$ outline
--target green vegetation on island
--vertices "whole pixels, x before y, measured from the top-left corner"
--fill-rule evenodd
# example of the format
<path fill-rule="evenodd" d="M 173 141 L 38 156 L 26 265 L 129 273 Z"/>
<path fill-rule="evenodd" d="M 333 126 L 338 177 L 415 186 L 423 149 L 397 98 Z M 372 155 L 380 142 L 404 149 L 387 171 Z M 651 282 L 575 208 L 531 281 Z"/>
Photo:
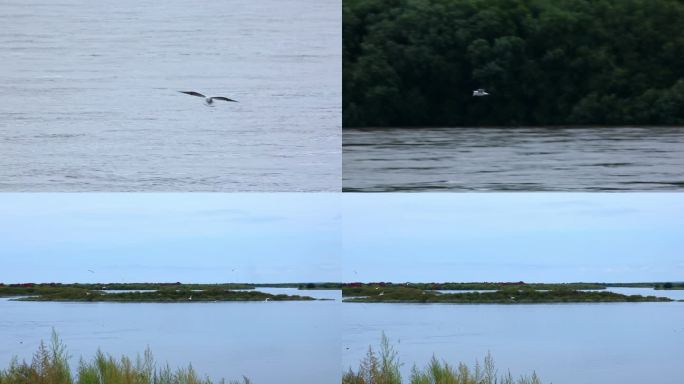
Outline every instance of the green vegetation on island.
<path fill-rule="evenodd" d="M 71 283 L 67 284 L 63 283 L 26 283 L 8 284 L 0 283 L 0 297 L 55 293 L 61 291 L 74 289 L 78 290 L 95 291 L 116 291 L 139 290 L 145 291 L 164 290 L 173 290 L 177 289 L 186 290 L 206 290 L 221 289 L 226 290 L 243 289 L 254 289 L 255 285 L 251 284 L 237 283 L 207 284 L 185 284 L 178 282 L 172 283 Z"/>
<path fill-rule="evenodd" d="M 543 290 L 536 289 L 528 286 L 506 286 L 490 292 L 445 293 L 413 287 L 396 285 L 390 286 L 367 285 L 359 287 L 343 287 L 344 302 L 358 302 L 371 303 L 375 302 L 390 303 L 426 303 L 481 304 L 518 304 L 541 303 L 570 303 L 593 302 L 668 302 L 673 300 L 668 298 L 651 296 L 627 295 L 605 291 L 586 291 L 565 287 Z"/>
<path fill-rule="evenodd" d="M 150 351 L 146 350 L 143 357 L 138 356 L 135 360 L 125 356 L 118 359 L 98 351 L 93 359 L 85 360 L 81 358 L 75 373 L 69 368 L 69 355 L 65 346 L 53 331 L 51 344 L 48 346 L 42 342 L 30 363 L 25 361 L 20 363 L 16 358 L 12 360 L 8 368 L 0 371 L 0 384 L 215 384 L 251 384 L 250 380 L 246 378 L 238 381 L 227 382 L 223 380 L 216 382 L 200 376 L 190 365 L 185 369 L 172 370 L 169 366 L 158 367 Z"/>
<path fill-rule="evenodd" d="M 408 383 L 413 384 L 541 384 L 541 381 L 534 371 L 530 376 L 524 376 L 516 379 L 511 375 L 510 371 L 506 374 L 499 376 L 491 355 L 487 355 L 482 366 L 477 362 L 472 368 L 463 363 L 452 365 L 445 361 L 440 361 L 435 357 L 422 369 L 414 365 Z M 400 369 L 401 364 L 397 353 L 389 343 L 387 338 L 383 333 L 379 352 L 375 352 L 371 347 L 355 372 L 351 367 L 343 376 L 341 384 L 403 384 Z"/>
<path fill-rule="evenodd" d="M 313 297 L 305 296 L 280 294 L 276 295 L 255 291 L 237 291 L 217 289 L 198 291 L 185 289 L 181 290 L 162 290 L 150 292 L 136 292 L 104 293 L 100 291 L 93 291 L 74 289 L 66 289 L 58 292 L 18 298 L 19 301 L 67 301 L 90 302 L 202 302 L 225 301 L 292 301 L 315 300 Z"/>
<path fill-rule="evenodd" d="M 203 302 L 226 301 L 294 301 L 317 300 L 311 297 L 302 295 L 271 294 L 254 290 L 254 286 L 242 284 L 183 284 L 179 283 L 167 284 L 154 284 L 150 283 L 140 284 L 39 284 L 25 283 L 25 284 L 0 285 L 0 297 L 19 297 L 14 300 L 25 301 L 65 301 L 88 302 Z M 116 289 L 110 290 L 113 285 Z"/>
<path fill-rule="evenodd" d="M 343 5 L 343 126 L 349 127 L 426 126 L 648 125 L 684 125 L 684 29 L 680 26 L 684 17 L 684 3 L 680 0 L 590 0 L 567 1 L 545 0 L 344 0 Z M 491 95 L 484 97 L 472 97 L 472 90 L 484 87 Z"/>

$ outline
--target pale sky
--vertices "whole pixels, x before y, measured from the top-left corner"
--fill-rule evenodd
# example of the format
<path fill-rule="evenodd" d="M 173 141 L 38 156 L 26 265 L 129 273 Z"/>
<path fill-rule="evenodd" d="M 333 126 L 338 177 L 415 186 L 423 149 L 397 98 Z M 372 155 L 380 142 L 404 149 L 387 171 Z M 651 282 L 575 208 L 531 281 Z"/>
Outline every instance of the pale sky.
<path fill-rule="evenodd" d="M 68 194 L 2 193 L 0 199 L 0 282 L 159 282 L 170 281 L 193 282 L 286 282 L 339 281 L 340 199 L 339 194 L 241 193 L 214 194 L 188 193 L 177 194 L 161 193 L 108 194 L 102 193 Z"/>
<path fill-rule="evenodd" d="M 504 281 L 551 282 L 595 281 L 601 282 L 684 281 L 684 194 L 674 193 L 482 193 L 340 194 L 322 193 L 219 193 L 51 194 L 0 194 L 0 282 L 140 282 L 144 281 L 227 282 L 382 281 Z"/>
<path fill-rule="evenodd" d="M 452 193 L 424 193 L 394 194 L 345 194 L 343 216 L 343 281 L 495 281 L 564 282 L 583 281 L 616 282 L 684 280 L 684 194 L 678 193 Z"/>

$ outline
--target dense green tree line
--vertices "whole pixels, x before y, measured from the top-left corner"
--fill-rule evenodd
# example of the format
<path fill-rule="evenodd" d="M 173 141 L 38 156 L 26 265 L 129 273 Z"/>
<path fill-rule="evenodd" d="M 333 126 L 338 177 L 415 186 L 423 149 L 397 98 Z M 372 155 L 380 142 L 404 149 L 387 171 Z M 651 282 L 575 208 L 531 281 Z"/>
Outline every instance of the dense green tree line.
<path fill-rule="evenodd" d="M 669 125 L 684 124 L 684 0 L 343 0 L 343 113 L 345 126 L 436 126 L 525 125 L 624 125 L 628 124 Z M 486 88 L 491 96 L 473 98 L 472 91 L 477 88 Z"/>

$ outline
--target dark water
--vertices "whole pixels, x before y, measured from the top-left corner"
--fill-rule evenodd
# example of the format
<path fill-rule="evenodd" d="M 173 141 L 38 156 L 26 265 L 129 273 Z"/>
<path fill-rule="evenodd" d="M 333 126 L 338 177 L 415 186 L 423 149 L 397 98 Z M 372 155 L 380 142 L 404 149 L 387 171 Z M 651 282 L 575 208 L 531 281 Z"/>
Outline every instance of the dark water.
<path fill-rule="evenodd" d="M 341 170 L 341 1 L 335 0 L 313 2 L 306 0 L 153 1 L 149 0 L 98 1 L 64 0 L 57 1 L 3 0 L 0 4 L 0 162 L 0 191 L 339 191 Z M 177 90 L 190 90 L 237 99 L 239 103 L 219 103 L 213 108 L 205 107 L 201 98 L 179 94 Z"/>
<path fill-rule="evenodd" d="M 362 130 L 345 129 L 343 135 L 343 190 L 348 191 L 620 191 L 671 191 L 684 189 L 684 128 L 651 128 L 610 128 L 439 128 Z"/>
<path fill-rule="evenodd" d="M 371 343 L 376 348 L 383 331 L 397 350 L 402 363 L 402 375 L 407 378 L 413 365 L 424 367 L 433 355 L 450 363 L 464 362 L 472 365 L 490 352 L 501 374 L 510 369 L 513 375 L 531 374 L 535 370 L 544 383 L 562 384 L 599 383 L 639 384 L 644 383 L 678 384 L 682 382 L 684 368 L 680 351 L 684 341 L 684 302 L 665 303 L 629 303 L 498 305 L 398 304 L 343 303 L 343 365 L 357 367 Z"/>
<path fill-rule="evenodd" d="M 340 301 L 291 302 L 158 303 L 89 303 L 21 302 L 0 299 L 0 367 L 7 367 L 12 356 L 30 360 L 41 339 L 48 340 L 53 326 L 65 342 L 72 357 L 71 365 L 76 367 L 79 357 L 91 358 L 99 348 L 116 356 L 142 354 L 148 345 L 158 362 L 168 362 L 171 367 L 184 367 L 190 362 L 199 373 L 215 378 L 237 379 L 245 375 L 255 383 L 300 383 L 305 384 L 336 383 L 340 382 Z M 340 291 L 296 291 L 287 289 L 263 289 L 275 293 L 298 293 L 323 298 L 339 299 Z"/>

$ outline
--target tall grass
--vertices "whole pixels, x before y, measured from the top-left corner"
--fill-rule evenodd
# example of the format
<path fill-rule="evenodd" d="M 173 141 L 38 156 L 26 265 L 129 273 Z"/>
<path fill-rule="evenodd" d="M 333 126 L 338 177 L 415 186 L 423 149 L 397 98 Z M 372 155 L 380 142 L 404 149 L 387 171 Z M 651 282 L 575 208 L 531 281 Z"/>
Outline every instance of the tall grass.
<path fill-rule="evenodd" d="M 20 362 L 14 357 L 8 369 L 0 371 L 0 384 L 214 384 L 212 380 L 199 376 L 190 365 L 184 369 L 173 370 L 167 365 L 158 368 L 149 348 L 142 357 L 138 356 L 134 362 L 129 358 L 125 356 L 118 359 L 98 351 L 95 357 L 91 360 L 80 359 L 76 373 L 71 373 L 68 361 L 70 357 L 67 352 L 66 347 L 60 340 L 55 331 L 53 331 L 50 344 L 41 343 L 31 362 Z M 227 383 L 223 380 L 215 384 L 251 384 L 250 379 L 244 378 L 239 381 L 231 381 Z"/>
<path fill-rule="evenodd" d="M 472 368 L 462 363 L 454 366 L 433 357 L 426 367 L 421 369 L 414 365 L 408 383 L 413 384 L 542 384 L 536 373 L 515 379 L 510 372 L 499 376 L 492 357 L 489 353 L 485 358 L 482 366 L 477 362 Z M 388 338 L 383 334 L 381 340 L 379 352 L 375 352 L 370 346 L 366 355 L 355 372 L 351 367 L 343 376 L 342 384 L 403 384 L 400 372 L 401 363 L 398 358 L 398 354 L 390 344 Z"/>

